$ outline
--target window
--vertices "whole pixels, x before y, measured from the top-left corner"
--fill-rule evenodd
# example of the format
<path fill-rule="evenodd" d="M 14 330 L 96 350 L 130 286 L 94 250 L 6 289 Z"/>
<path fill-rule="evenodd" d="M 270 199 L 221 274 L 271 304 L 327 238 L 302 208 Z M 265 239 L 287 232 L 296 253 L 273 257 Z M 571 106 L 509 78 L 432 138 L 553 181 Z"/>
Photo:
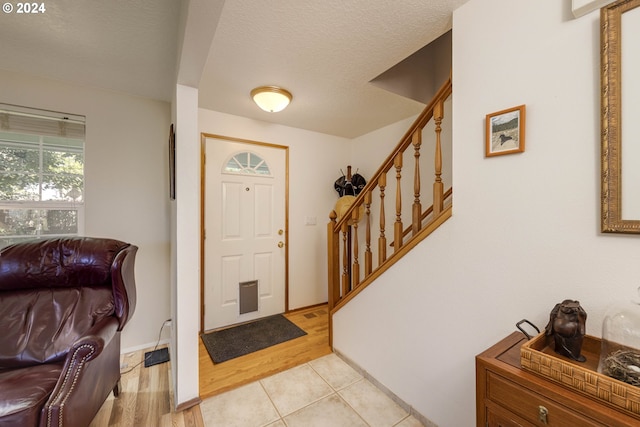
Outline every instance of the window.
<path fill-rule="evenodd" d="M 247 174 L 269 176 L 272 174 L 265 160 L 255 153 L 247 152 L 241 152 L 232 156 L 226 164 L 223 171 L 224 173 Z"/>
<path fill-rule="evenodd" d="M 0 103 L 0 248 L 20 241 L 42 237 L 53 237 L 82 234 L 84 219 L 84 155 L 85 117 L 30 109 Z"/>

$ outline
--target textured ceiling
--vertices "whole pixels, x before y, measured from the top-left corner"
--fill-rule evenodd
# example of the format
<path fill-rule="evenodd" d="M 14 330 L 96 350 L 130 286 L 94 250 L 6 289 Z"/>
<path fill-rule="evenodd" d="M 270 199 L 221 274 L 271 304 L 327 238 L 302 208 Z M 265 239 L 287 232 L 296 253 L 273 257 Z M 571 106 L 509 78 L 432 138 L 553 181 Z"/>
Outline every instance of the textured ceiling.
<path fill-rule="evenodd" d="M 46 9 L 44 13 L 34 14 L 18 14 L 15 7 L 13 13 L 0 13 L 0 68 L 7 70 L 86 85 L 121 91 L 156 99 L 170 100 L 175 82 L 176 56 L 180 2 L 176 0 L 57 0 L 43 2 Z"/>
<path fill-rule="evenodd" d="M 425 106 L 371 85 L 370 81 L 441 35 L 451 28 L 452 11 L 468 0 L 431 1 L 417 0 L 390 1 L 386 0 L 326 0 L 315 2 L 294 0 L 260 1 L 226 0 L 218 24 L 200 86 L 200 107 L 325 133 L 353 138 L 420 112 Z M 252 88 L 263 85 L 281 86 L 293 93 L 293 103 L 281 113 L 267 113 L 259 110 L 248 96 Z"/>
<path fill-rule="evenodd" d="M 203 21 L 215 29 L 210 46 L 201 57 L 204 65 L 199 83 L 200 106 L 212 110 L 350 138 L 358 136 L 419 112 L 424 105 L 371 85 L 370 81 L 450 29 L 452 10 L 469 0 L 334 0 L 312 1 L 287 0 L 177 0 L 57 0 L 45 2 L 46 13 L 34 14 L 0 13 L 0 68 L 12 71 L 129 93 L 150 98 L 170 101 L 176 80 L 179 48 L 181 13 L 202 14 L 197 21 L 201 31 Z M 250 100 L 249 91 L 259 85 L 281 85 L 293 93 L 293 103 L 283 112 L 272 114 L 261 111 Z M 192 22 L 183 16 L 187 26 Z"/>

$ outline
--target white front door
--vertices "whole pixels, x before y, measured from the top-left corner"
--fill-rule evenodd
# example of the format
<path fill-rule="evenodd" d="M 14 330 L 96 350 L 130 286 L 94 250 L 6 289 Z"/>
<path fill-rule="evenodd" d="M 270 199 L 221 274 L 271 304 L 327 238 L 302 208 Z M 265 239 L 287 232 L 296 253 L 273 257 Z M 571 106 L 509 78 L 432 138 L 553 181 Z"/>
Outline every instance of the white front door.
<path fill-rule="evenodd" d="M 205 139 L 204 222 L 204 329 L 208 330 L 284 312 L 286 289 L 286 203 L 287 151 L 285 147 L 231 140 L 207 135 Z"/>

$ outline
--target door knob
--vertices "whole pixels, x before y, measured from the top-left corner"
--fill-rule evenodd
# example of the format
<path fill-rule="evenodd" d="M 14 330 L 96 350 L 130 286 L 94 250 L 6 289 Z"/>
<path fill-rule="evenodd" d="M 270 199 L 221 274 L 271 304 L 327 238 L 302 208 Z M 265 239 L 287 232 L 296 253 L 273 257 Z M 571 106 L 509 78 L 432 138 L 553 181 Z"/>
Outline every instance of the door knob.
<path fill-rule="evenodd" d="M 284 242 L 280 241 L 279 243 L 278 241 L 278 247 L 280 248 L 284 247 Z"/>

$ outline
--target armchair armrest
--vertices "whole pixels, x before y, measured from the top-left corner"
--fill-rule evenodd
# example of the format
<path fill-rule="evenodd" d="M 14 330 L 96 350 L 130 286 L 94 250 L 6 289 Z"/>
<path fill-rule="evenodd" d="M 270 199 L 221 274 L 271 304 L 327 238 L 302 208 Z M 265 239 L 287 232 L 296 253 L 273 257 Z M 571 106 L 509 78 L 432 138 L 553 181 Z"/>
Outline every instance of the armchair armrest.
<path fill-rule="evenodd" d="M 133 245 L 129 245 L 118 253 L 114 259 L 111 269 L 112 284 L 113 288 L 116 316 L 119 320 L 119 330 L 121 330 L 132 316 L 134 312 L 136 304 L 136 293 L 134 269 L 135 260 L 137 253 L 138 247 Z"/>
<path fill-rule="evenodd" d="M 93 327 L 87 334 L 76 341 L 68 353 L 59 379 L 49 399 L 41 411 L 40 422 L 40 427 L 85 426 L 89 424 L 101 406 L 111 390 L 116 386 L 120 377 L 119 364 L 120 334 L 118 330 L 118 321 L 114 316 L 104 319 Z"/>

